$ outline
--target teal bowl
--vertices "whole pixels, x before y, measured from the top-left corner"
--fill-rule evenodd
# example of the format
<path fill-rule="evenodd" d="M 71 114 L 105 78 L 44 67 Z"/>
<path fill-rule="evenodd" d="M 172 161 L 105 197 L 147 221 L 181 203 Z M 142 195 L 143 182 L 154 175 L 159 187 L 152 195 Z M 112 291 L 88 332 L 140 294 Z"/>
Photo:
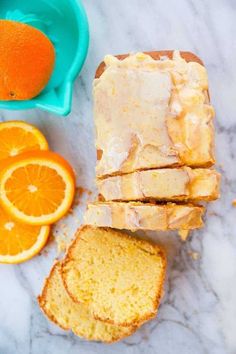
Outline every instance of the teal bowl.
<path fill-rule="evenodd" d="M 73 84 L 82 67 L 87 55 L 89 40 L 89 34 L 87 17 L 82 3 L 78 0 L 0 0 L 0 18 L 22 22 L 28 24 L 37 28 L 47 35 L 54 45 L 56 53 L 56 61 L 53 73 L 49 82 L 42 92 L 36 97 L 30 100 L 22 101 L 0 101 L 0 109 L 21 110 L 38 108 L 60 115 L 64 116 L 70 113 L 71 108 Z"/>

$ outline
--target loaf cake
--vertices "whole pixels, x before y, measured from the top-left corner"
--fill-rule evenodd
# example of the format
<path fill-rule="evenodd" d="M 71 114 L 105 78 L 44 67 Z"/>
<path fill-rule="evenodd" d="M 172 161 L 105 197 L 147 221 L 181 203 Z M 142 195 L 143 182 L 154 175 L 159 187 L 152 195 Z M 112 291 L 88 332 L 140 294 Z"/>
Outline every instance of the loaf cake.
<path fill-rule="evenodd" d="M 162 204 L 135 202 L 95 202 L 93 203 L 89 203 L 84 218 L 84 223 L 88 225 L 93 225 L 99 227 L 110 227 L 118 229 L 139 230 L 167 231 L 168 230 L 189 230 L 199 228 L 203 226 L 202 218 L 205 208 L 200 206 L 190 205 L 192 204 L 184 205 L 180 205 L 172 203 Z"/>
<path fill-rule="evenodd" d="M 113 56 L 107 55 L 96 71 L 93 89 L 94 101 L 94 118 L 96 129 L 96 147 L 97 151 L 96 182 L 98 189 L 98 201 L 89 204 L 85 217 L 85 224 L 135 230 L 170 230 L 174 229 L 187 230 L 201 227 L 204 208 L 195 204 L 202 201 L 211 201 L 219 198 L 219 174 L 211 166 L 215 163 L 214 150 L 214 130 L 213 123 L 214 111 L 209 99 L 207 72 L 201 60 L 192 53 L 175 51 L 161 51 Z M 177 206 L 174 202 L 182 203 Z"/>
<path fill-rule="evenodd" d="M 186 202 L 191 201 L 197 202 L 202 201 L 209 201 L 217 199 L 219 196 L 219 175 L 214 169 L 204 169 L 200 168 L 192 169 L 188 167 L 180 167 L 182 168 L 155 169 L 151 170 L 139 171 L 119 176 L 113 176 L 97 180 L 97 186 L 100 200 L 111 201 L 146 201 L 151 200 L 182 201 Z"/>
<path fill-rule="evenodd" d="M 96 319 L 118 326 L 135 326 L 140 324 L 156 315 L 160 299 L 162 295 L 166 264 L 165 254 L 158 246 L 149 242 L 135 238 L 117 231 L 107 228 L 96 228 L 85 226 L 78 232 L 76 239 L 69 248 L 65 259 L 62 264 L 62 276 L 66 289 L 75 302 L 81 303 L 89 307 L 92 315 Z"/>
<path fill-rule="evenodd" d="M 104 62 L 98 69 L 94 83 L 94 112 L 96 131 L 96 145 L 98 158 L 96 170 L 98 178 L 110 175 L 127 173 L 139 170 L 173 166 L 207 167 L 213 165 L 215 161 L 213 149 L 214 133 L 212 119 L 214 115 L 213 107 L 209 104 L 207 72 L 205 68 L 197 57 L 190 53 L 174 51 L 175 52 L 151 52 L 147 54 L 139 53 L 131 55 L 114 57 L 109 55 L 105 57 Z"/>
<path fill-rule="evenodd" d="M 48 278 L 46 280 L 42 293 L 37 299 L 42 310 L 49 319 L 50 320 L 65 330 L 71 329 L 76 335 L 89 340 L 96 340 L 110 343 L 121 339 L 133 333 L 136 328 L 135 326 L 125 327 L 119 327 L 96 320 L 91 316 L 88 305 L 80 303 L 75 303 L 68 294 L 65 289 L 62 280 L 60 270 L 61 266 L 61 262 L 56 262 L 52 268 Z"/>
<path fill-rule="evenodd" d="M 96 180 L 99 196 L 97 201 L 88 204 L 84 220 L 85 225 L 79 230 L 64 259 L 53 267 L 39 299 L 40 306 L 48 317 L 64 329 L 71 329 L 76 334 L 84 338 L 106 342 L 113 342 L 131 334 L 146 321 L 154 317 L 157 313 L 162 292 L 166 268 L 166 257 L 162 249 L 156 245 L 113 229 L 146 230 L 180 230 L 181 239 L 186 239 L 189 231 L 203 226 L 203 216 L 205 208 L 196 204 L 200 201 L 210 201 L 219 198 L 219 174 L 210 167 L 215 163 L 214 152 L 214 136 L 213 121 L 214 111 L 209 101 L 208 84 L 206 71 L 200 59 L 191 53 L 174 51 L 140 53 L 129 55 L 107 56 L 97 69 L 94 85 L 94 113 L 96 129 L 96 143 L 97 153 Z"/>

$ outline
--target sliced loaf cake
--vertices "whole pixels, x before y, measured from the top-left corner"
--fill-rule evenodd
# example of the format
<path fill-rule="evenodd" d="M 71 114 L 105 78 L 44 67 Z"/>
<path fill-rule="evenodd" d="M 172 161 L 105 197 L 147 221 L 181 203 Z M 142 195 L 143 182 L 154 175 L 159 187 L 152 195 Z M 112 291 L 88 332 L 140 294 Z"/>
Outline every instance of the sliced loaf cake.
<path fill-rule="evenodd" d="M 118 229 L 139 230 L 158 230 L 162 231 L 171 230 L 189 230 L 199 228 L 203 226 L 202 217 L 205 209 L 204 207 L 188 204 L 184 205 L 180 205 L 172 203 L 164 204 L 159 204 L 136 202 L 96 202 L 88 204 L 84 219 L 84 224 L 100 227 L 110 227 Z"/>
<path fill-rule="evenodd" d="M 136 328 L 134 326 L 126 327 L 119 327 L 96 320 L 91 316 L 88 305 L 75 303 L 70 297 L 66 291 L 63 284 L 60 272 L 61 265 L 58 261 L 53 267 L 48 278 L 46 278 L 45 284 L 41 294 L 38 298 L 39 305 L 48 318 L 63 329 L 67 330 L 71 329 L 78 336 L 91 340 L 95 340 L 105 342 L 112 342 L 117 341 L 133 333 Z"/>
<path fill-rule="evenodd" d="M 62 277 L 66 288 L 73 300 L 88 306 L 94 318 L 118 326 L 134 326 L 139 325 L 145 321 L 152 318 L 156 315 L 163 289 L 163 283 L 165 275 L 166 261 L 164 252 L 156 245 L 146 241 L 137 239 L 121 232 L 106 228 L 95 228 L 86 226 L 80 229 L 75 240 L 70 247 L 65 259 L 62 264 Z"/>
<path fill-rule="evenodd" d="M 107 201 L 147 201 L 151 199 L 166 201 L 208 201 L 217 199 L 219 196 L 219 184 L 220 176 L 214 169 L 192 169 L 188 167 L 181 167 L 183 168 L 154 169 L 152 170 L 140 171 L 128 174 L 117 176 L 108 177 L 104 179 L 97 179 L 97 185 L 100 199 Z"/>

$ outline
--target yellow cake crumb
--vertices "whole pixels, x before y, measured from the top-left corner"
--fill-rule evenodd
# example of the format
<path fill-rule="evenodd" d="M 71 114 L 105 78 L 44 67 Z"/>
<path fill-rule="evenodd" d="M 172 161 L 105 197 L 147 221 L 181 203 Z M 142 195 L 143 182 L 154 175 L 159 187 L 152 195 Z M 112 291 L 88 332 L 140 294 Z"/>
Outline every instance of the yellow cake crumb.
<path fill-rule="evenodd" d="M 198 252 L 192 251 L 188 253 L 191 257 L 193 260 L 198 260 L 200 256 L 200 254 Z"/>
<path fill-rule="evenodd" d="M 119 327 L 101 322 L 102 321 L 95 320 L 90 313 L 88 306 L 74 302 L 67 293 L 64 287 L 60 273 L 61 263 L 57 262 L 52 268 L 49 276 L 46 280 L 42 293 L 38 299 L 40 307 L 48 318 L 57 325 L 66 330 L 70 329 L 78 336 L 91 340 L 97 340 L 110 343 L 121 339 L 133 333 L 136 328 L 135 326 L 127 327 Z"/>
<path fill-rule="evenodd" d="M 179 229 L 178 234 L 180 237 L 182 241 L 186 241 L 189 235 L 189 232 L 191 231 L 187 230 L 180 230 Z"/>
<path fill-rule="evenodd" d="M 87 226 L 83 226 L 79 231 L 75 240 L 70 247 L 66 257 L 62 265 L 62 276 L 67 290 L 71 297 L 77 302 L 82 303 L 90 307 L 91 312 L 96 319 L 118 326 L 129 326 L 138 325 L 152 318 L 156 315 L 162 292 L 166 264 L 165 253 L 156 245 L 151 243 L 108 228 L 98 228 Z"/>

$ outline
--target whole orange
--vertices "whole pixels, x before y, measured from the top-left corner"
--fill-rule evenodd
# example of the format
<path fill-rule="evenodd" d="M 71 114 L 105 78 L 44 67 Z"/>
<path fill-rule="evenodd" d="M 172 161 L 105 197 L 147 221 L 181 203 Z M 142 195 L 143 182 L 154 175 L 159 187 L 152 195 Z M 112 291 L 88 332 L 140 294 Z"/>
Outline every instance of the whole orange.
<path fill-rule="evenodd" d="M 50 40 L 39 30 L 31 26 L 19 22 L 8 20 L 0 20 L 0 100 L 25 100 L 30 99 L 38 95 L 45 87 L 49 80 L 53 70 L 55 59 L 55 54 L 54 47 Z"/>

